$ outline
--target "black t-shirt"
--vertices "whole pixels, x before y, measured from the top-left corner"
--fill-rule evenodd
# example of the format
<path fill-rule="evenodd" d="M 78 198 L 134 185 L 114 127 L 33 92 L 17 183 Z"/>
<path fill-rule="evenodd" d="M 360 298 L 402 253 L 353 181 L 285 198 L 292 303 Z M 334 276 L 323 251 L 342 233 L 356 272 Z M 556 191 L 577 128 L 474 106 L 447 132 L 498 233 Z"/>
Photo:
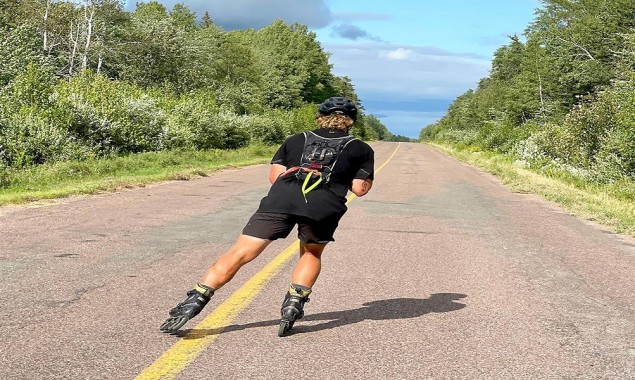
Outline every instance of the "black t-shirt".
<path fill-rule="evenodd" d="M 272 186 L 267 196 L 261 200 L 258 212 L 270 212 L 291 214 L 303 216 L 316 220 L 333 219 L 339 219 L 346 211 L 346 195 L 352 184 L 353 179 L 374 179 L 374 152 L 370 146 L 361 140 L 353 139 L 341 152 L 328 183 L 323 184 L 306 194 L 306 201 L 302 191 L 302 183 L 292 174 L 277 179 Z M 305 135 L 301 133 L 290 137 L 283 143 L 272 159 L 271 164 L 279 164 L 289 168 L 300 165 L 305 143 Z M 330 138 L 346 137 L 347 133 L 338 130 L 326 129 L 318 129 L 311 131 L 321 137 Z"/>

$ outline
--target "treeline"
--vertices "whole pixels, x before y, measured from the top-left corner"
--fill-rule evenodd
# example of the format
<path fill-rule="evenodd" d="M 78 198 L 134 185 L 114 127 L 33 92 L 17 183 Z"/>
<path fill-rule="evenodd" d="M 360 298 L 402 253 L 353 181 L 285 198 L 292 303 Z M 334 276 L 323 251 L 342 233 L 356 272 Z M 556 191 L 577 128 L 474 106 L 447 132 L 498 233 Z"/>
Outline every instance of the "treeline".
<path fill-rule="evenodd" d="M 127 13 L 121 0 L 56 1 L 52 0 L 0 0 L 0 159 L 0 170 L 23 168 L 52 161 L 89 159 L 115 155 L 172 149 L 233 149 L 254 142 L 269 144 L 279 143 L 292 133 L 313 128 L 316 105 L 328 96 L 345 95 L 359 102 L 349 78 L 334 76 L 328 61 L 329 53 L 323 50 L 315 35 L 302 25 L 287 25 L 279 20 L 260 30 L 222 31 L 207 13 L 201 18 L 180 3 L 169 10 L 157 2 L 139 3 L 135 11 Z M 352 132 L 361 139 L 386 139 L 392 136 L 381 122 L 371 115 L 363 115 Z"/>
<path fill-rule="evenodd" d="M 514 155 L 529 164 L 540 167 L 564 169 L 593 181 L 610 182 L 622 179 L 635 179 L 635 2 L 631 0 L 543 0 L 543 6 L 536 13 L 535 19 L 527 28 L 523 39 L 513 36 L 509 43 L 496 51 L 489 77 L 482 79 L 475 90 L 469 90 L 454 101 L 444 118 L 421 131 L 420 138 L 446 141 Z"/>

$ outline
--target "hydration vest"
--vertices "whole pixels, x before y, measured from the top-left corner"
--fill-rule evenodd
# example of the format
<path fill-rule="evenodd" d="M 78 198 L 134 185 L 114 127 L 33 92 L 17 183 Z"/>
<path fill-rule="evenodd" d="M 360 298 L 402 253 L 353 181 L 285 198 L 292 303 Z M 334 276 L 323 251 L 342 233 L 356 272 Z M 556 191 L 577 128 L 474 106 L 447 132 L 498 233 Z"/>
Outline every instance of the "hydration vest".
<path fill-rule="evenodd" d="M 352 141 L 356 139 L 354 136 L 347 136 L 334 138 L 322 137 L 312 132 L 304 132 L 305 141 L 303 151 L 299 166 L 291 168 L 287 172 L 295 172 L 295 177 L 302 181 L 302 191 L 306 202 L 306 195 L 311 191 L 321 184 L 329 184 L 331 175 L 344 148 Z M 317 178 L 314 182 L 310 183 L 312 178 Z"/>

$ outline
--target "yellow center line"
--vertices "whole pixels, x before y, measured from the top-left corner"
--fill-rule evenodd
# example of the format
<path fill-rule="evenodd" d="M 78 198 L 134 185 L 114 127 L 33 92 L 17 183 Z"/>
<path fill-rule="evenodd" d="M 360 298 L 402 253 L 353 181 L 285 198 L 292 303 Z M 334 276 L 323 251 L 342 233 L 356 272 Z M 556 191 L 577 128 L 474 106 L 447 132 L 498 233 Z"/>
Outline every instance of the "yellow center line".
<path fill-rule="evenodd" d="M 197 325 L 190 332 L 171 347 L 160 357 L 137 376 L 136 380 L 161 379 L 172 379 L 191 363 L 208 347 L 213 343 L 223 329 L 232 323 L 235 318 L 246 308 L 261 291 L 266 283 L 278 273 L 281 269 L 298 251 L 300 241 L 295 241 L 222 303 L 209 315 Z M 395 155 L 401 144 L 400 142 L 391 155 L 376 171 L 378 174 Z M 347 199 L 347 204 L 357 197 L 352 193 Z"/>

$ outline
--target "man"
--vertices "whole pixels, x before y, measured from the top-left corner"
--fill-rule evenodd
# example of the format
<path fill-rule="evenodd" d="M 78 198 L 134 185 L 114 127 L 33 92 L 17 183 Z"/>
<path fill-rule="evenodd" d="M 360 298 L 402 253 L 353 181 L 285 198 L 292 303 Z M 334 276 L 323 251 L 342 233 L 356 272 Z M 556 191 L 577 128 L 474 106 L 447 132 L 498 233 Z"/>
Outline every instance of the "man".
<path fill-rule="evenodd" d="M 290 286 L 282 305 L 279 335 L 283 336 L 304 313 L 303 308 L 321 269 L 321 256 L 326 244 L 334 240 L 333 235 L 341 218 L 347 210 L 345 203 L 348 190 L 361 197 L 370 192 L 374 177 L 374 152 L 369 145 L 349 135 L 350 130 L 357 119 L 357 108 L 352 101 L 344 97 L 334 97 L 326 100 L 319 107 L 316 119 L 318 129 L 289 137 L 281 146 L 271 161 L 269 179 L 272 184 L 268 195 L 261 200 L 260 206 L 248 222 L 235 245 L 210 267 L 195 288 L 188 292 L 185 300 L 170 310 L 170 316 L 160 328 L 165 332 L 175 332 L 201 311 L 215 291 L 230 281 L 242 266 L 256 258 L 273 240 L 286 237 L 297 224 L 300 243 L 300 258 L 293 271 Z"/>

